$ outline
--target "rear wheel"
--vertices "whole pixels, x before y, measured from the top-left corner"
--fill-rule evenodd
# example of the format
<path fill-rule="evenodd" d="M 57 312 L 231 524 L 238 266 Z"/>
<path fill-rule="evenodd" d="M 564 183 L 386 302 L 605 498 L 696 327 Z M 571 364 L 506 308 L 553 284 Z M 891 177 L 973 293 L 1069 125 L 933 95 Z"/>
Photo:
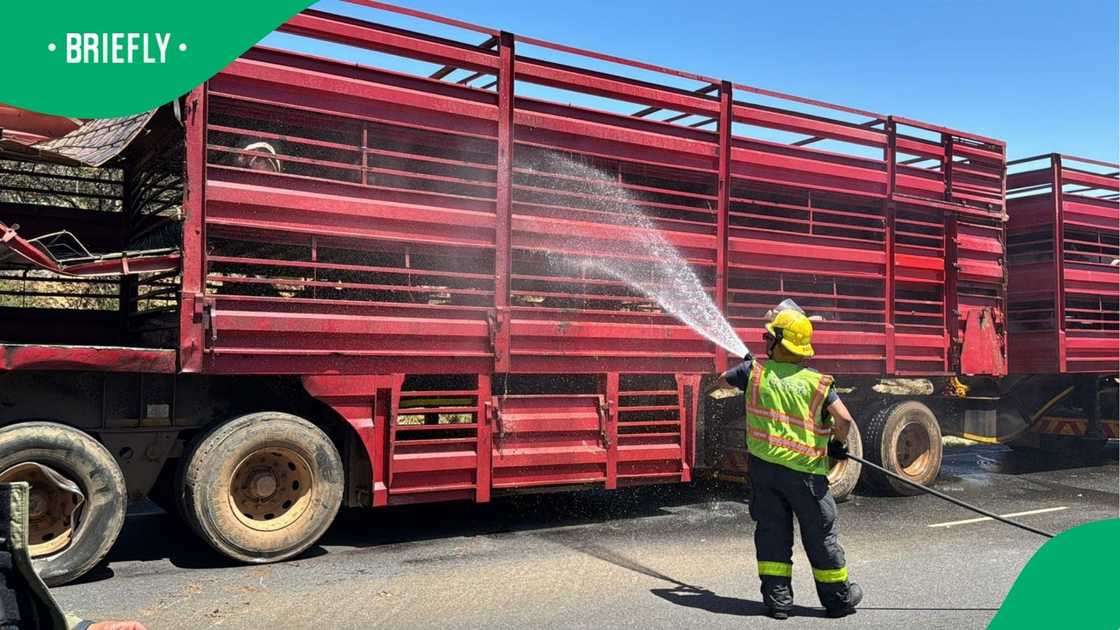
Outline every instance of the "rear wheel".
<path fill-rule="evenodd" d="M 940 469 L 943 449 L 940 427 L 933 412 L 921 402 L 910 400 L 890 404 L 880 409 L 861 425 L 867 460 L 919 484 L 928 485 L 935 480 Z M 900 495 L 912 495 L 920 493 L 918 489 L 869 468 L 863 468 L 864 479 L 873 487 Z"/>
<path fill-rule="evenodd" d="M 122 471 L 107 449 L 87 434 L 77 429 L 56 423 L 35 421 L 11 425 L 0 429 L 0 482 L 27 482 L 30 486 L 28 513 L 28 549 L 35 569 L 48 585 L 60 585 L 77 578 L 96 566 L 106 555 L 118 536 L 124 521 L 126 506 L 126 489 Z"/>
<path fill-rule="evenodd" d="M 861 471 L 861 464 L 851 459 L 844 460 L 830 460 L 830 469 L 828 476 L 830 490 L 837 502 L 847 501 L 858 482 Z M 848 435 L 846 443 L 849 453 L 858 457 L 863 457 L 862 442 L 858 427 L 852 422 Z"/>
<path fill-rule="evenodd" d="M 261 412 L 240 417 L 218 426 L 202 436 L 184 462 L 180 477 L 180 498 L 186 520 L 204 540 L 224 555 L 243 562 L 260 563 L 283 560 L 299 554 L 315 542 L 331 524 L 341 504 L 344 476 L 340 457 L 334 445 L 320 429 L 302 418 L 280 412 Z"/>

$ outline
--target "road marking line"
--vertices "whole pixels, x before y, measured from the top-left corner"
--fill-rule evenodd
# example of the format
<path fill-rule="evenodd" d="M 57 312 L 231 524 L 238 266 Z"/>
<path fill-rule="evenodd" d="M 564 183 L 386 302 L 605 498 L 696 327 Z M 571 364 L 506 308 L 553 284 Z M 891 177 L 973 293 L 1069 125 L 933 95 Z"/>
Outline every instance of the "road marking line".
<path fill-rule="evenodd" d="M 1066 506 L 1058 507 L 1040 509 L 1000 515 L 1005 518 L 1008 518 L 1060 511 L 1070 509 Z M 993 520 L 991 517 L 980 517 L 978 518 L 968 519 L 942 523 L 931 524 L 927 527 L 951 527 L 957 525 L 969 524 Z"/>

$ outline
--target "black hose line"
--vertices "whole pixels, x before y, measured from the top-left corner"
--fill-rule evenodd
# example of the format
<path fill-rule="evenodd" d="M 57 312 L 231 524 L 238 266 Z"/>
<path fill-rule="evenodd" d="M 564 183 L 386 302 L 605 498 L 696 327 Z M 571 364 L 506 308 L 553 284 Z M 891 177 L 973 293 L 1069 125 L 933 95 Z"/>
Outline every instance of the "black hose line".
<path fill-rule="evenodd" d="M 1020 523 L 990 512 L 928 487 L 885 469 L 860 457 L 848 454 L 848 458 L 870 467 L 885 474 L 894 479 L 901 481 L 922 491 L 977 513 L 1027 531 L 1049 538 L 1053 538 L 1054 534 Z"/>

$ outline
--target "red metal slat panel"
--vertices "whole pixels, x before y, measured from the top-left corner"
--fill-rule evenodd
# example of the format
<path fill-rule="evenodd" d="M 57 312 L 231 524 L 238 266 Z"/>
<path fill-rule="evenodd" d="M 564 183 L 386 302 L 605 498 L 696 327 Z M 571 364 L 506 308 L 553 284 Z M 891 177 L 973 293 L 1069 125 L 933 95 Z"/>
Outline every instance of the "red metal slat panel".
<path fill-rule="evenodd" d="M 517 79 L 524 81 L 609 98 L 617 99 L 701 115 L 719 115 L 719 101 L 682 90 L 676 90 L 654 84 L 572 67 L 557 63 L 518 56 L 517 61 Z"/>
<path fill-rule="evenodd" d="M 258 226 L 265 229 L 281 229 L 290 228 L 312 230 L 318 226 L 324 234 L 338 233 L 332 230 L 350 227 L 397 240 L 480 246 L 491 246 L 495 218 L 490 214 L 458 210 L 446 207 L 424 206 L 363 200 L 335 195 L 314 194 L 266 187 L 211 181 L 208 188 L 207 222 Z"/>
<path fill-rule="evenodd" d="M 497 67 L 498 61 L 493 53 L 474 47 L 412 33 L 355 19 L 309 9 L 295 16 L 279 27 L 278 31 L 342 44 L 375 50 L 391 54 L 474 70 L 491 70 Z"/>
<path fill-rule="evenodd" d="M 497 397 L 493 403 L 499 411 L 497 429 L 493 442 L 493 485 L 499 487 L 548 484 L 583 483 L 594 480 L 605 481 L 607 477 L 607 449 L 604 440 L 606 428 L 605 401 L 601 396 L 536 395 Z"/>
<path fill-rule="evenodd" d="M 229 65 L 211 81 L 212 89 L 216 92 L 255 96 L 282 102 L 298 103 L 306 97 L 320 107 L 334 107 L 340 111 L 367 116 L 393 117 L 393 107 L 421 110 L 458 117 L 467 125 L 467 119 L 495 120 L 495 104 L 479 102 L 475 99 L 456 98 L 436 93 L 431 90 L 422 91 L 383 83 L 375 83 L 339 75 L 315 72 L 241 58 Z M 374 108 L 376 102 L 384 103 L 384 107 Z"/>
<path fill-rule="evenodd" d="M 0 371 L 23 370 L 56 370 L 149 373 L 174 373 L 176 369 L 175 350 L 82 346 L 58 346 L 11 344 L 1 344 L 0 349 Z"/>
<path fill-rule="evenodd" d="M 733 107 L 733 118 L 737 122 L 797 133 L 844 141 L 879 148 L 885 146 L 885 136 L 883 132 L 856 125 L 795 112 L 756 105 L 747 105 L 736 102 Z"/>
<path fill-rule="evenodd" d="M 1068 184 L 1075 184 L 1105 190 L 1120 191 L 1120 181 L 1114 176 L 1109 176 L 1077 170 L 1069 168 L 1062 168 L 1063 183 Z"/>
<path fill-rule="evenodd" d="M 700 167 L 711 167 L 717 151 L 714 143 L 687 138 L 677 132 L 672 135 L 666 133 L 635 129 L 634 121 L 628 117 L 618 116 L 618 124 L 607 123 L 571 116 L 564 117 L 541 111 L 530 105 L 523 107 L 519 98 L 518 108 L 515 114 L 519 140 L 542 142 L 546 144 L 555 137 L 540 132 L 549 131 L 575 135 L 586 140 L 597 140 L 628 145 L 639 149 L 636 156 L 642 155 L 642 149 L 670 151 L 693 156 L 705 156 L 707 160 L 693 163 Z"/>
<path fill-rule="evenodd" d="M 355 259 L 341 257 L 316 266 L 304 260 L 268 266 L 269 253 L 218 251 L 210 280 L 218 285 L 215 362 L 227 370 L 259 358 L 259 370 L 272 371 L 298 355 L 310 369 L 324 369 L 331 351 L 347 369 L 409 365 L 426 372 L 451 369 L 438 365 L 453 355 L 466 363 L 497 354 L 497 369 L 585 372 L 594 369 L 712 369 L 711 346 L 683 326 L 675 325 L 649 300 L 594 279 L 585 285 L 538 262 L 548 256 L 580 253 L 565 241 L 592 242 L 592 249 L 636 258 L 641 235 L 612 221 L 599 194 L 571 194 L 559 173 L 544 174 L 532 160 L 554 147 L 618 183 L 692 265 L 704 286 L 741 326 L 764 298 L 756 278 L 790 283 L 766 291 L 799 292 L 782 268 L 829 265 L 834 300 L 864 300 L 859 307 L 832 305 L 839 318 L 822 324 L 822 361 L 858 372 L 880 370 L 897 355 L 914 366 L 937 363 L 936 335 L 918 335 L 923 310 L 941 308 L 938 299 L 894 300 L 895 284 L 939 286 L 946 274 L 932 262 L 940 252 L 916 227 L 907 246 L 891 254 L 883 212 L 856 206 L 888 197 L 895 163 L 730 136 L 729 123 L 717 133 L 526 98 L 513 99 L 513 37 L 505 33 L 498 53 L 312 10 L 295 19 L 287 31 L 499 76 L 498 94 L 438 81 L 258 49 L 211 82 L 223 97 L 224 116 L 241 114 L 267 121 L 271 111 L 286 125 L 327 131 L 279 132 L 262 123 L 262 138 L 303 148 L 281 148 L 276 173 L 250 172 L 227 163 L 239 153 L 237 125 L 223 119 L 221 137 L 212 140 L 210 222 L 214 237 L 259 248 L 311 238 L 373 259 L 357 270 Z M 622 100 L 874 147 L 886 148 L 896 134 L 858 124 L 774 108 L 733 102 L 726 83 L 720 99 L 593 70 L 521 57 L 516 61 L 518 78 L 577 92 Z M 899 168 L 898 190 L 926 197 L 944 212 L 959 206 L 945 201 L 948 176 L 954 176 L 952 201 L 998 202 L 1002 146 L 982 146 L 954 133 L 949 147 L 973 161 L 943 174 L 910 167 Z M 964 231 L 959 249 L 967 256 L 959 275 L 999 287 L 998 241 Z M 261 312 L 230 292 L 278 285 L 301 285 L 298 297 L 272 300 L 281 312 L 255 330 L 249 320 Z M 905 344 L 892 351 L 881 337 L 892 311 L 919 319 Z M 942 156 L 943 146 L 903 137 L 897 150 Z M 484 313 L 506 307 L 517 316 L 508 326 L 487 326 Z M 889 291 L 872 286 L 884 276 L 888 259 L 898 268 Z M 291 334 L 314 337 L 326 347 L 307 350 Z M 335 127 L 360 131 L 361 141 L 328 134 Z M 662 475 L 666 471 L 629 469 L 630 475 Z M 406 303 L 396 294 L 419 297 L 428 303 Z M 423 260 L 432 255 L 448 259 L 438 266 Z M 327 289 L 350 292 L 325 300 Z M 506 355 L 502 331 L 512 334 Z M 372 315 L 359 315 L 364 298 Z"/>
<path fill-rule="evenodd" d="M 1022 172 L 1007 174 L 1007 184 L 1008 190 L 1013 192 L 1018 189 L 1026 188 L 1048 184 L 1052 183 L 1050 167 L 1046 167 Z"/>
<path fill-rule="evenodd" d="M 457 451 L 446 450 L 442 448 L 432 452 L 417 452 L 401 453 L 398 447 L 398 452 L 394 455 L 391 465 L 396 473 L 405 473 L 447 471 L 475 471 L 477 455 L 474 449 Z M 390 493 L 399 490 L 395 487 L 390 487 Z"/>

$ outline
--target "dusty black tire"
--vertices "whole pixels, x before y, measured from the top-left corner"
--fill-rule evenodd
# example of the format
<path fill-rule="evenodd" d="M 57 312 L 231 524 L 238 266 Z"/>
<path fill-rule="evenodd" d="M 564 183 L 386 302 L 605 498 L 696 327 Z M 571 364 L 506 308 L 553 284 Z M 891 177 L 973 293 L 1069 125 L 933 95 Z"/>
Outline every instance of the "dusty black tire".
<path fill-rule="evenodd" d="M 107 554 L 119 535 L 125 518 L 127 498 L 125 480 L 117 463 L 106 448 L 83 431 L 54 422 L 32 421 L 15 424 L 0 428 L 0 474 L 22 463 L 36 463 L 50 468 L 78 486 L 84 498 L 73 519 L 73 531 L 66 546 L 59 551 L 33 558 L 33 566 L 48 585 L 57 586 L 76 579 L 96 566 Z"/>
<path fill-rule="evenodd" d="M 860 424 L 866 460 L 923 485 L 929 485 L 935 480 L 940 469 L 943 452 L 942 436 L 936 416 L 925 404 L 912 400 L 892 403 L 881 408 Z M 921 492 L 912 486 L 891 478 L 869 467 L 863 467 L 863 479 L 872 487 L 898 495 L 914 495 Z"/>
<path fill-rule="evenodd" d="M 831 460 L 831 466 L 828 476 L 830 490 L 836 502 L 843 502 L 849 499 L 860 478 L 862 465 L 858 462 L 850 460 Z M 849 431 L 847 442 L 849 453 L 859 457 L 863 457 L 863 450 L 861 436 L 857 425 L 853 423 Z"/>
<path fill-rule="evenodd" d="M 333 443 L 318 427 L 297 416 L 278 412 L 262 412 L 239 417 L 219 425 L 202 435 L 184 460 L 179 479 L 179 497 L 183 515 L 194 531 L 216 550 L 230 558 L 247 563 L 265 563 L 283 560 L 297 555 L 316 542 L 331 524 L 340 506 L 344 485 L 344 475 L 340 457 Z"/>

